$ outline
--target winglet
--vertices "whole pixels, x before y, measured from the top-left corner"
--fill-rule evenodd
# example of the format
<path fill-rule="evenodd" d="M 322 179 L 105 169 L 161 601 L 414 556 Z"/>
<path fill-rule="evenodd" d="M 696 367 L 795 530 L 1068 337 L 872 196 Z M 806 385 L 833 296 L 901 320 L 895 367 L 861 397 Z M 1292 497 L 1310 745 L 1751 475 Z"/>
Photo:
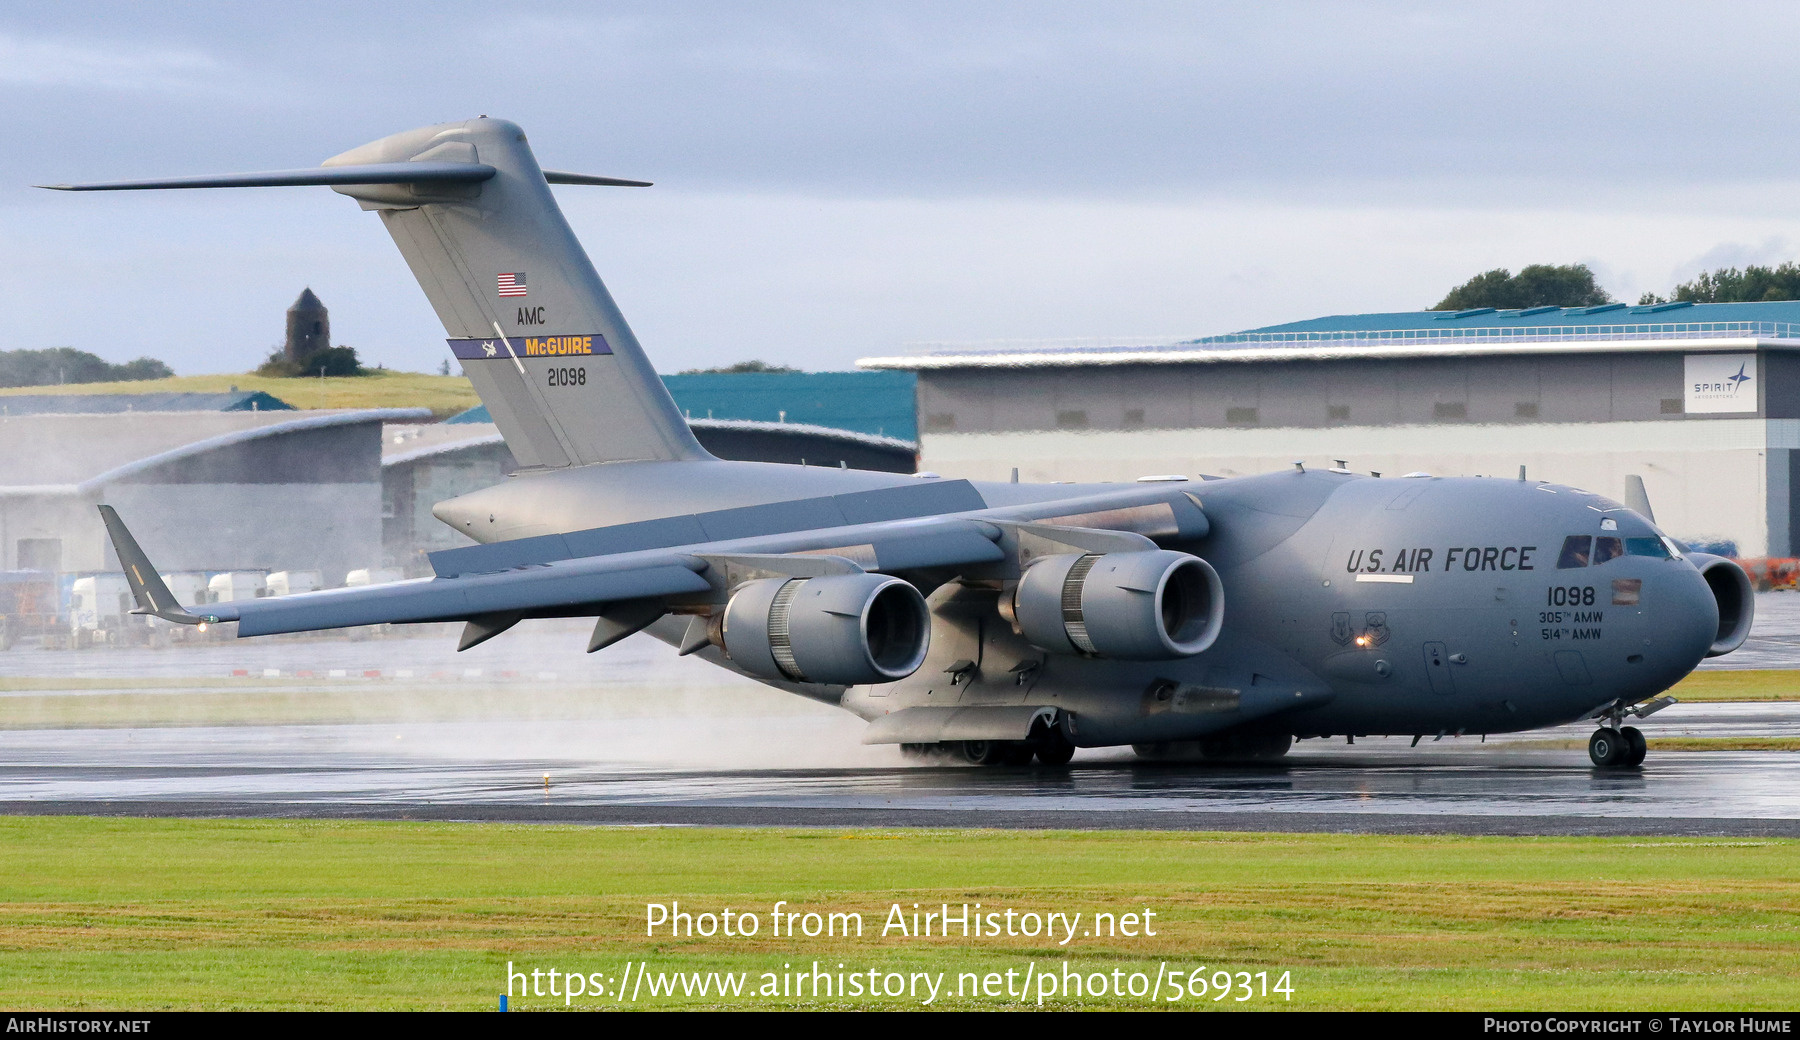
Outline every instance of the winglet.
<path fill-rule="evenodd" d="M 186 611 L 179 604 L 113 508 L 102 503 L 98 508 L 112 541 L 127 581 L 138 607 L 135 613 L 152 615 L 173 623 L 199 625 L 215 619 L 197 616 Z"/>

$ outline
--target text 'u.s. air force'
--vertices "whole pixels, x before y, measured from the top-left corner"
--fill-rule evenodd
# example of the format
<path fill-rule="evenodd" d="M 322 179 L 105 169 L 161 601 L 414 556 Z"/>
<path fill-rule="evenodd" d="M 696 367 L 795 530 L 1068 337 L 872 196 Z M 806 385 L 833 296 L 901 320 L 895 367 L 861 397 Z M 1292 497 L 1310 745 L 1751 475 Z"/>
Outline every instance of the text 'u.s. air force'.
<path fill-rule="evenodd" d="M 1349 550 L 1344 570 L 1349 573 L 1423 573 L 1436 571 L 1529 571 L 1535 569 L 1533 554 L 1537 552 L 1538 546 L 1455 546 L 1438 549 L 1427 547 L 1407 547 L 1391 550 L 1380 548 Z"/>

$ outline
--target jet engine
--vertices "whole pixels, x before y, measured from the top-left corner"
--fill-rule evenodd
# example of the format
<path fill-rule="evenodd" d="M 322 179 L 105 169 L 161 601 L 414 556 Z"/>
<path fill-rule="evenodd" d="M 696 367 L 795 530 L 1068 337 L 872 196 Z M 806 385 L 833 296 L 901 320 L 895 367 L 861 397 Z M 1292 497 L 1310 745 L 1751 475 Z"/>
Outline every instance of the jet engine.
<path fill-rule="evenodd" d="M 1739 648 L 1748 636 L 1754 616 L 1754 593 L 1749 579 L 1742 567 L 1732 560 L 1704 553 L 1688 553 L 1687 557 L 1698 569 L 1711 590 L 1718 608 L 1719 622 L 1715 640 L 1706 652 L 1708 657 L 1722 656 Z"/>
<path fill-rule="evenodd" d="M 734 592 L 721 616 L 719 643 L 733 663 L 755 675 L 775 680 L 836 685 L 880 684 L 900 680 L 915 672 L 925 660 L 929 644 L 930 612 L 916 587 L 898 578 L 866 573 L 804 578 L 766 578 L 748 582 Z"/>
<path fill-rule="evenodd" d="M 1042 557 L 1026 568 L 1010 600 L 1002 598 L 1003 609 L 1017 632 L 1032 644 L 1051 653 L 1137 660 L 1164 660 L 1191 656 L 1207 649 L 1218 636 L 1223 616 L 1223 590 L 1215 569 L 1198 557 L 1165 549 L 1101 554 L 1065 554 Z"/>

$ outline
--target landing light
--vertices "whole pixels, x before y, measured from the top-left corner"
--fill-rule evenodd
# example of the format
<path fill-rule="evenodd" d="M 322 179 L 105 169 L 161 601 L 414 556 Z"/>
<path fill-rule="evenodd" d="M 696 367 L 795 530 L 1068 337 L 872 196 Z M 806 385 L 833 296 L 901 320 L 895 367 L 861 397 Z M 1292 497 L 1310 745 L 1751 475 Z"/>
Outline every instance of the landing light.
<path fill-rule="evenodd" d="M 1355 638 L 1355 642 L 1358 647 L 1363 647 L 1365 648 L 1371 644 L 1371 640 L 1369 636 L 1365 635 L 1360 635 Z"/>

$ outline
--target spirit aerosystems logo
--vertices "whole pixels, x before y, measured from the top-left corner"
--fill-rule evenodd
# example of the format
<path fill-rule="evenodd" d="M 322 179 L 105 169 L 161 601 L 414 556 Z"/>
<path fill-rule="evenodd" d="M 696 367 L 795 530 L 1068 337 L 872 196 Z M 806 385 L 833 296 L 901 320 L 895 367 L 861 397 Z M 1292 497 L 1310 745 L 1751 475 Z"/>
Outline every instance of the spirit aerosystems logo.
<path fill-rule="evenodd" d="M 1757 358 L 1754 354 L 1711 355 L 1694 354 L 1685 356 L 1684 371 L 1685 383 L 1684 410 L 1689 413 L 1754 412 L 1758 409 Z"/>

